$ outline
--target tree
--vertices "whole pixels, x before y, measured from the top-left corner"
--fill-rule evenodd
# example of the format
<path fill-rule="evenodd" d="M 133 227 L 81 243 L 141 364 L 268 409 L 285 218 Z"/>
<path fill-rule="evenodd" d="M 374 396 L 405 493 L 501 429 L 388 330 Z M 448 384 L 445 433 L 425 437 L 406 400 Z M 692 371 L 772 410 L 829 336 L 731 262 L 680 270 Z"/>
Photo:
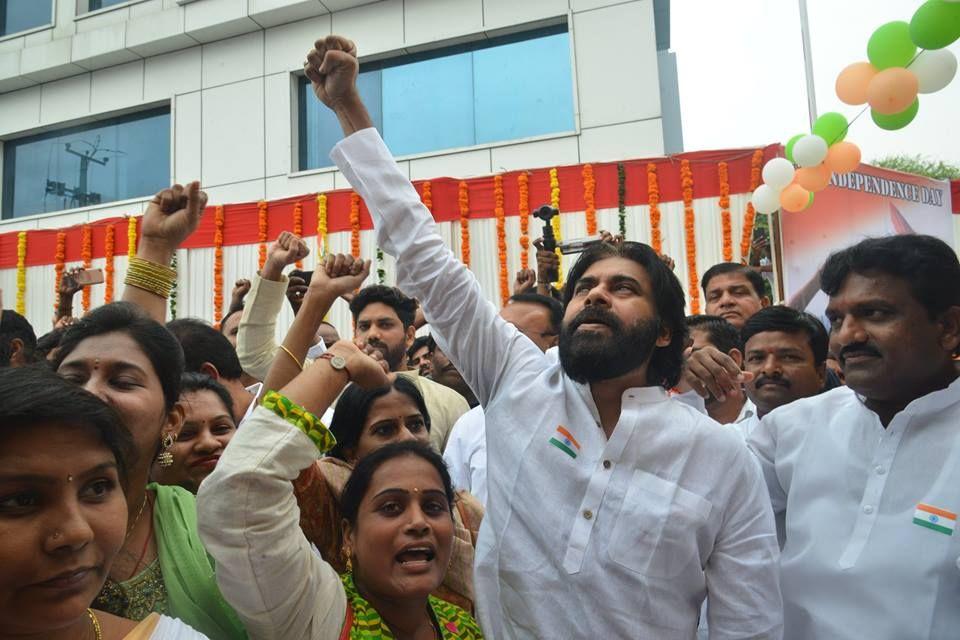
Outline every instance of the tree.
<path fill-rule="evenodd" d="M 899 155 L 887 157 L 871 163 L 877 166 L 940 180 L 960 179 L 960 167 L 931 159 L 920 155 L 911 156 L 905 155 Z"/>

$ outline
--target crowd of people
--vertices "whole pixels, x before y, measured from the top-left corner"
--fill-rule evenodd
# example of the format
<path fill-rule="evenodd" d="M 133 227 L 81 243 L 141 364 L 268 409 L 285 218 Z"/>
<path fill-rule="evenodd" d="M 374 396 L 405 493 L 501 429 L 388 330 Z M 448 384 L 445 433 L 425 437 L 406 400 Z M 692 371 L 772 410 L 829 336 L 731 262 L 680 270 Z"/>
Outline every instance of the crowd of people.
<path fill-rule="evenodd" d="M 303 239 L 285 231 L 270 246 L 263 269 L 236 283 L 228 312 L 217 328 L 202 319 L 166 320 L 173 253 L 197 225 L 207 200 L 197 183 L 165 189 L 148 205 L 121 299 L 73 319 L 74 272 L 64 273 L 56 327 L 39 338 L 23 316 L 3 310 L 0 338 L 0 638 L 105 639 L 566 638 L 955 638 L 960 628 L 960 536 L 954 538 L 960 473 L 960 261 L 942 240 L 916 235 L 869 239 L 831 254 L 820 274 L 830 327 L 804 311 L 771 304 L 762 276 L 746 265 L 719 263 L 702 276 L 706 315 L 685 316 L 685 295 L 668 259 L 645 245 L 606 235 L 573 263 L 561 292 L 551 285 L 555 254 L 540 249 L 537 271 L 519 272 L 514 294 L 501 310 L 485 299 L 474 276 L 445 246 L 428 211 L 375 130 L 356 89 L 357 53 L 351 41 L 332 35 L 315 43 L 304 66 L 318 99 L 334 111 L 345 133 L 331 157 L 371 209 L 379 246 L 397 259 L 397 287 L 366 285 L 371 263 L 348 255 L 322 255 L 314 272 L 285 271 L 309 252 Z M 324 318 L 338 298 L 350 304 L 353 338 L 343 338 Z M 278 344 L 277 319 L 286 299 L 295 319 Z"/>

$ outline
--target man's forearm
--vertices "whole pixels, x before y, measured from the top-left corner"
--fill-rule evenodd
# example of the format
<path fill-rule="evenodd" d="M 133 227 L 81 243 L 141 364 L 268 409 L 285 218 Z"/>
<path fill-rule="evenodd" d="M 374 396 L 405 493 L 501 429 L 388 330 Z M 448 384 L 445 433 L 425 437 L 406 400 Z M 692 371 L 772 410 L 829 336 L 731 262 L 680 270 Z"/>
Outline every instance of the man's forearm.
<path fill-rule="evenodd" d="M 363 129 L 374 127 L 374 123 L 370 117 L 369 113 L 358 93 L 355 92 L 353 95 L 339 103 L 334 110 L 342 127 L 345 137 Z"/>

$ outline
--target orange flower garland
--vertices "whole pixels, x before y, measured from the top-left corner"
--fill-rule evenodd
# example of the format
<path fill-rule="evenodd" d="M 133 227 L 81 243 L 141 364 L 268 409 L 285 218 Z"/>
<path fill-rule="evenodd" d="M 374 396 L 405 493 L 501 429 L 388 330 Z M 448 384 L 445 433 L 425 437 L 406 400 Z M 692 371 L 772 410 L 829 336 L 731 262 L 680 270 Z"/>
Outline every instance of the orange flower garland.
<path fill-rule="evenodd" d="M 728 171 L 728 166 L 726 162 L 721 162 L 718 164 L 719 184 L 720 188 L 719 203 L 721 210 L 722 232 L 722 253 L 724 262 L 731 262 L 733 258 L 732 233 L 732 226 L 730 208 L 730 189 Z"/>
<path fill-rule="evenodd" d="M 327 238 L 328 229 L 327 196 L 324 194 L 317 194 L 318 219 L 317 228 L 317 248 L 319 257 L 325 256 L 328 250 L 328 236 Z"/>
<path fill-rule="evenodd" d="M 266 261 L 267 252 L 268 224 L 267 216 L 268 206 L 266 201 L 262 200 L 258 204 L 258 233 L 259 249 L 258 268 L 262 269 Z"/>
<path fill-rule="evenodd" d="M 461 241 L 461 257 L 464 264 L 468 267 L 470 266 L 471 253 L 470 244 L 469 215 L 469 201 L 468 186 L 465 181 L 460 181 L 459 186 L 458 198 L 460 217 Z"/>
<path fill-rule="evenodd" d="M 219 327 L 222 318 L 223 304 L 223 239 L 224 217 L 224 209 L 222 205 L 218 205 L 215 210 L 215 229 L 213 243 L 214 241 L 214 324 Z"/>
<path fill-rule="evenodd" d="M 529 200 L 529 175 L 525 172 L 519 174 L 518 178 L 519 200 L 518 208 L 520 220 L 521 269 L 529 269 L 529 249 L 530 245 L 529 230 L 529 217 L 530 213 Z"/>
<path fill-rule="evenodd" d="M 114 290 L 114 266 L 115 244 L 115 225 L 111 223 L 106 227 L 105 232 L 104 257 L 105 263 L 105 274 L 104 305 L 113 302 Z"/>
<path fill-rule="evenodd" d="M 303 233 L 303 224 L 302 203 L 298 201 L 294 204 L 293 217 L 293 233 L 302 239 Z M 299 260 L 294 264 L 298 270 L 303 268 L 303 260 Z"/>
<path fill-rule="evenodd" d="M 749 253 L 752 241 L 753 227 L 756 213 L 752 203 L 748 200 L 746 212 L 743 225 L 741 241 L 741 262 L 746 264 L 749 257 Z M 763 149 L 758 149 L 753 154 L 751 166 L 751 172 L 750 193 L 756 190 L 760 183 L 761 177 L 761 167 L 763 160 Z"/>
<path fill-rule="evenodd" d="M 17 288 L 16 293 L 16 305 L 15 309 L 18 314 L 25 315 L 26 268 L 25 262 L 27 247 L 27 231 L 20 231 L 17 237 L 17 261 L 16 284 Z"/>
<path fill-rule="evenodd" d="M 681 160 L 681 183 L 685 217 L 685 244 L 687 264 L 688 286 L 688 293 L 690 300 L 691 313 L 697 315 L 700 311 L 700 304 L 696 256 L 697 250 L 695 232 L 695 216 L 693 206 L 693 179 L 689 161 Z"/>
<path fill-rule="evenodd" d="M 351 253 L 355 258 L 360 258 L 360 196 L 355 192 L 351 192 L 350 214 L 351 232 Z"/>
<path fill-rule="evenodd" d="M 55 263 L 55 314 L 59 308 L 60 296 L 59 292 L 65 265 L 65 257 L 66 231 L 58 231 L 56 238 Z"/>
<path fill-rule="evenodd" d="M 494 178 L 494 211 L 496 222 L 496 226 L 498 254 L 499 284 L 501 306 L 506 306 L 510 294 L 508 276 L 507 253 L 503 185 L 503 177 L 497 174 Z"/>
<path fill-rule="evenodd" d="M 647 163 L 648 197 L 649 212 L 651 231 L 651 246 L 658 255 L 662 253 L 661 211 L 659 207 L 660 199 L 660 195 L 657 172 L 657 165 L 654 163 Z"/>
<path fill-rule="evenodd" d="M 127 253 L 129 259 L 136 256 L 137 242 L 137 217 L 129 217 L 127 223 L 127 229 L 128 249 Z"/>
<path fill-rule="evenodd" d="M 81 253 L 82 264 L 84 269 L 88 269 L 91 267 L 92 253 L 92 231 L 90 225 L 83 225 L 81 231 L 82 236 Z M 82 310 L 85 315 L 89 311 L 91 302 L 91 295 L 90 286 L 85 286 L 82 290 Z"/>
<path fill-rule="evenodd" d="M 597 234 L 597 223 L 595 197 L 596 187 L 596 183 L 592 165 L 588 163 L 583 166 L 582 173 L 584 188 L 585 216 L 586 220 L 587 234 L 591 236 Z"/>
<path fill-rule="evenodd" d="M 560 189 L 557 169 L 553 167 L 550 171 L 551 206 L 558 211 L 558 215 L 554 216 L 551 220 L 551 224 L 555 237 L 557 243 L 559 244 L 562 240 L 561 228 L 559 210 L 560 212 Z M 563 255 L 558 247 L 555 251 L 558 258 L 558 279 L 556 283 L 558 288 L 562 290 L 564 278 L 563 259 Z"/>
<path fill-rule="evenodd" d="M 432 186 L 430 181 L 425 181 L 422 185 L 422 191 L 421 200 L 425 207 L 432 213 L 433 209 L 432 190 Z"/>

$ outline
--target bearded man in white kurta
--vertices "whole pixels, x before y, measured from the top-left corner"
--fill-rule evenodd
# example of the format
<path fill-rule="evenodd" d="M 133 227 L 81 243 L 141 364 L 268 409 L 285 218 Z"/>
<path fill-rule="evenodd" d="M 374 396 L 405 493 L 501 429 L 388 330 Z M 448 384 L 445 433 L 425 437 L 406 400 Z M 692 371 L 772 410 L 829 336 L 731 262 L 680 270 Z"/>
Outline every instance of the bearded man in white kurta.
<path fill-rule="evenodd" d="M 317 42 L 304 67 L 318 97 L 335 111 L 347 137 L 330 154 L 372 213 L 379 246 L 397 258 L 398 287 L 420 300 L 434 337 L 477 395 L 486 412 L 489 503 L 477 549 L 476 582 L 479 616 L 488 638 L 693 638 L 702 601 L 707 598 L 711 638 L 779 638 L 782 619 L 774 523 L 762 477 L 738 435 L 667 396 L 665 389 L 679 380 L 686 334 L 683 291 L 677 279 L 648 246 L 637 243 L 603 244 L 585 253 L 570 272 L 564 295 L 566 307 L 559 347 L 543 353 L 532 341 L 499 317 L 472 274 L 445 247 L 430 214 L 374 128 L 356 90 L 357 63 L 354 43 L 334 35 Z"/>

